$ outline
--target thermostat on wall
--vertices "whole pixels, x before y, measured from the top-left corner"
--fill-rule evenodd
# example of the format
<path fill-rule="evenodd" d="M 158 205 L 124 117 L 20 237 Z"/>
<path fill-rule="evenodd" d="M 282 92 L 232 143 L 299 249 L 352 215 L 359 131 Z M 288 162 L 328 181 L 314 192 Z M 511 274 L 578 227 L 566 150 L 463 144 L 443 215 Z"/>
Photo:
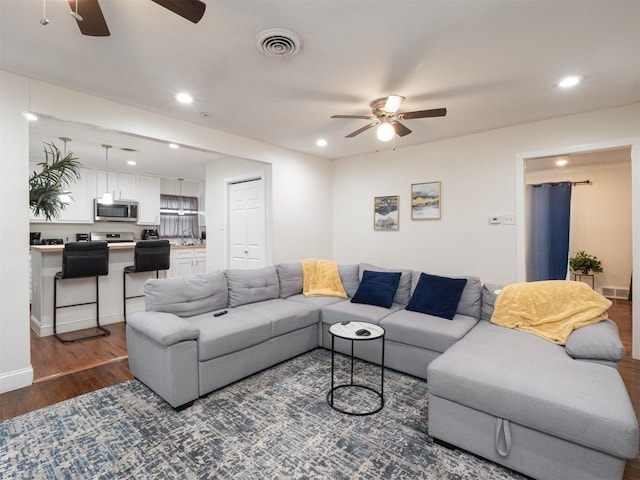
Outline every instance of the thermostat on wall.
<path fill-rule="evenodd" d="M 500 216 L 490 216 L 488 220 L 488 223 L 491 224 L 501 224 L 502 222 L 502 217 Z"/>

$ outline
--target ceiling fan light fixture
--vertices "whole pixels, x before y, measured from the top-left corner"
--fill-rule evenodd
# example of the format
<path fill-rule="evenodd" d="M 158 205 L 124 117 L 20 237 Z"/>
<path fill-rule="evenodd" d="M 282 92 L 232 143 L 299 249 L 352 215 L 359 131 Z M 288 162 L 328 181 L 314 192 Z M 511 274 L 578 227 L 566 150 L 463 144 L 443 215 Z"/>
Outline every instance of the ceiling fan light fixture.
<path fill-rule="evenodd" d="M 385 104 L 383 108 L 384 111 L 390 113 L 395 114 L 406 97 L 397 95 L 389 95 Z"/>
<path fill-rule="evenodd" d="M 382 121 L 378 127 L 376 131 L 377 138 L 382 142 L 386 142 L 390 141 L 394 137 L 395 131 L 393 127 L 390 123 L 386 121 Z"/>

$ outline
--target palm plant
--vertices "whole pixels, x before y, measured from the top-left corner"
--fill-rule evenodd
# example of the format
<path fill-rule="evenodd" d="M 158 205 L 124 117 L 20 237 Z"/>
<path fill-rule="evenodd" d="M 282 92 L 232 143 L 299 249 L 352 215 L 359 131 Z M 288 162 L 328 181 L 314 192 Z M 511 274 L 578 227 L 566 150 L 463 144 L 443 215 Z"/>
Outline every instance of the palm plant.
<path fill-rule="evenodd" d="M 43 148 L 45 155 L 45 161 L 37 164 L 43 168 L 40 172 L 33 171 L 29 178 L 29 205 L 35 216 L 43 216 L 48 221 L 59 216 L 68 203 L 62 195 L 68 194 L 67 189 L 70 183 L 80 179 L 80 169 L 82 165 L 70 152 L 63 157 L 59 149 L 52 143 L 46 143 Z"/>

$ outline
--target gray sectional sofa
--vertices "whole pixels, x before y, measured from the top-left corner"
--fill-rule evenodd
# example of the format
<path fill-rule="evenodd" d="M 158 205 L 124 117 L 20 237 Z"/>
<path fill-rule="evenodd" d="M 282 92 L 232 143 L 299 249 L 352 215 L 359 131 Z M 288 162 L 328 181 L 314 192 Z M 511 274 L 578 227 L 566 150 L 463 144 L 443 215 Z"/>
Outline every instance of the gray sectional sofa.
<path fill-rule="evenodd" d="M 150 280 L 145 285 L 146 311 L 128 314 L 127 337 L 131 373 L 177 409 L 190 405 L 197 398 L 261 370 L 318 347 L 331 347 L 330 325 L 344 320 L 373 322 L 385 328 L 385 366 L 428 380 L 429 392 L 429 434 L 442 443 L 457 446 L 536 478 L 621 479 L 626 459 L 638 456 L 638 424 L 628 396 L 616 367 L 624 352 L 614 323 L 607 320 L 572 332 L 565 348 L 527 333 L 497 326 L 489 322 L 498 286 L 482 285 L 477 277 L 467 277 L 453 317 L 449 319 L 406 309 L 420 279 L 421 272 L 386 269 L 367 264 L 338 266 L 345 292 L 351 299 L 357 294 L 364 272 L 401 272 L 390 308 L 331 297 L 309 297 L 302 295 L 303 275 L 301 263 L 290 263 L 253 270 L 227 270 L 187 278 Z M 380 347 L 373 341 L 356 343 L 354 355 L 379 364 Z M 335 349 L 347 353 L 351 345 L 336 338 Z"/>

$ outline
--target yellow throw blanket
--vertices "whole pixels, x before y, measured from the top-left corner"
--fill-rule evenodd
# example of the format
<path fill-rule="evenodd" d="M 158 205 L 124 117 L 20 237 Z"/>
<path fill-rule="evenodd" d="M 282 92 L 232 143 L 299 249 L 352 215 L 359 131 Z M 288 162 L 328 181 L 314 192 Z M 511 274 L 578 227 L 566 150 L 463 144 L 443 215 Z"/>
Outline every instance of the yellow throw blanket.
<path fill-rule="evenodd" d="M 490 322 L 509 328 L 517 328 L 532 333 L 557 344 L 564 345 L 571 332 L 575 329 L 607 319 L 606 311 L 610 308 L 612 302 L 596 292 L 583 282 L 553 280 L 512 284 L 504 287 L 495 302 L 494 313 Z"/>
<path fill-rule="evenodd" d="M 306 259 L 301 261 L 303 272 L 303 294 L 306 296 L 336 296 L 342 298 L 348 298 L 343 286 L 339 273 L 337 263 L 329 260 Z"/>

